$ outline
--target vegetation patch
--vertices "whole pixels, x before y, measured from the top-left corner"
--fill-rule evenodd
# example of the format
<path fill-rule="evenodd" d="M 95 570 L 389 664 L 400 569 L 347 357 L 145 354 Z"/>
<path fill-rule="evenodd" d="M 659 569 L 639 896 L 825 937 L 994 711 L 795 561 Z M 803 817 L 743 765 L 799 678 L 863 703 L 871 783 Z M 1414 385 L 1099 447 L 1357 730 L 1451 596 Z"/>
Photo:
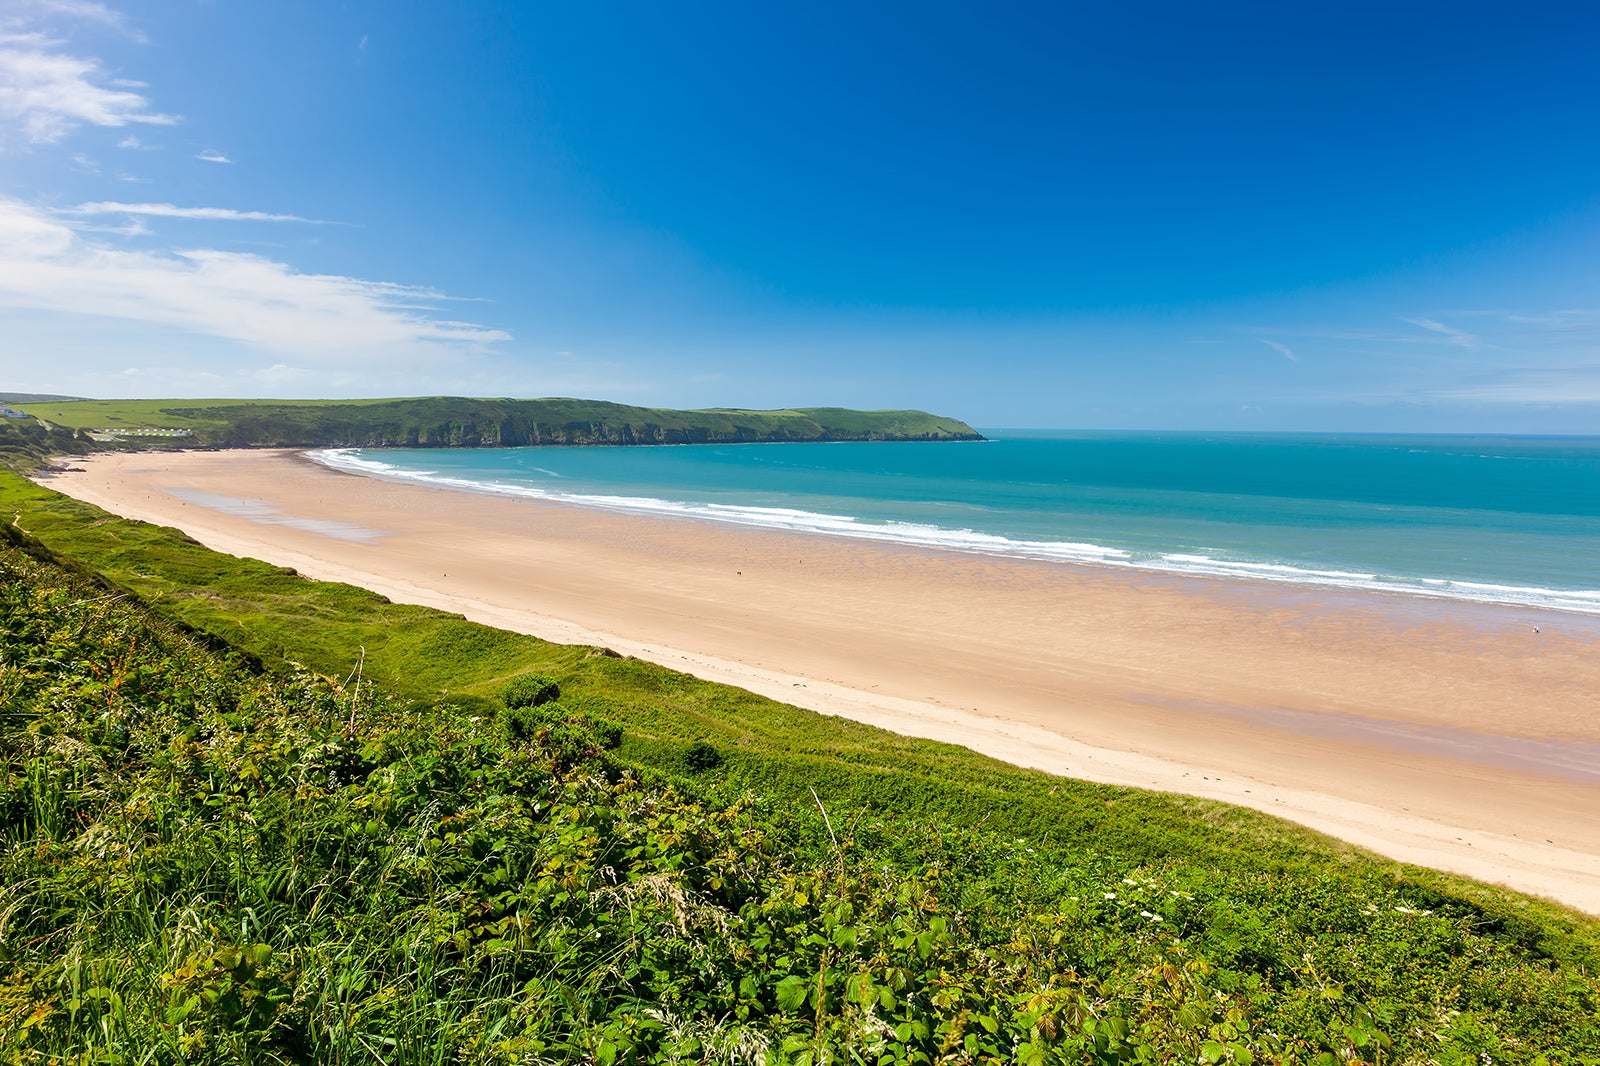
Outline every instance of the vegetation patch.
<path fill-rule="evenodd" d="M 722 755 L 713 744 L 703 741 L 699 741 L 690 745 L 684 753 L 684 763 L 690 770 L 699 772 L 712 770 L 720 766 L 723 761 Z"/>
<path fill-rule="evenodd" d="M 96 444 L 73 429 L 50 425 L 35 419 L 0 418 L 0 468 L 15 470 L 31 469 L 50 457 L 84 454 L 92 450 Z"/>
<path fill-rule="evenodd" d="M 537 707 L 558 699 L 560 695 L 559 685 L 554 678 L 544 674 L 526 674 L 513 679 L 501 690 L 501 701 L 509 708 L 518 708 Z"/>

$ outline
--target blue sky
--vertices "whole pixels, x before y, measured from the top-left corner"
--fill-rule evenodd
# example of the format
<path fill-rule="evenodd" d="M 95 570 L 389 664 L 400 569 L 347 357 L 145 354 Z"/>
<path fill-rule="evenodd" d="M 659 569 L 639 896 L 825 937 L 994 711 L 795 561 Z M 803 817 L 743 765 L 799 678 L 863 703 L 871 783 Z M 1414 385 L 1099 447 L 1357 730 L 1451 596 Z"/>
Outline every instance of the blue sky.
<path fill-rule="evenodd" d="M 918 406 L 987 426 L 1600 432 L 1600 16 L 1585 5 L 1019 5 L 477 4 L 0 0 L 0 389 L 114 396 L 579 395 L 670 406 Z"/>

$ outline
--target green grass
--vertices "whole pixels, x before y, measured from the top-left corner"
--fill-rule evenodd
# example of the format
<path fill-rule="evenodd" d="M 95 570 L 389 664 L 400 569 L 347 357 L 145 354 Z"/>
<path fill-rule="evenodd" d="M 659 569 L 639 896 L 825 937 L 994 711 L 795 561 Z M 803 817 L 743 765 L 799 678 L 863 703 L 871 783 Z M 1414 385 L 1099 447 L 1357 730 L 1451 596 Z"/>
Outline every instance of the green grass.
<path fill-rule="evenodd" d="M 224 399 L 127 399 L 105 400 L 63 398 L 18 403 L 14 406 L 50 423 L 72 429 L 117 428 L 165 428 L 220 429 L 230 424 L 223 411 L 263 405 L 302 408 L 374 406 L 394 402 L 386 399 L 318 400 L 283 401 Z"/>
<path fill-rule="evenodd" d="M 105 400 L 27 403 L 19 408 L 52 424 L 78 430 L 188 429 L 195 444 L 230 446 L 499 446 L 541 444 L 612 444 L 726 442 L 781 440 L 909 440 L 980 439 L 966 423 L 917 411 L 853 411 L 836 407 L 769 411 L 717 410 L 685 411 L 636 407 L 601 401 L 558 398 L 532 400 L 428 397 L 403 399 L 345 400 Z"/>
<path fill-rule="evenodd" d="M 43 424 L 37 421 L 2 418 L 0 422 L 0 468 L 20 470 L 31 469 L 40 462 L 54 456 L 87 453 L 93 446 L 91 442 L 79 439 L 73 431 Z"/>
<path fill-rule="evenodd" d="M 1600 1055 L 1600 922 L 1514 893 L 1390 862 L 1257 813 L 1194 799 L 1086 784 L 1017 769 L 952 746 L 894 736 L 593 649 L 557 646 L 207 551 L 175 531 L 125 521 L 1 474 L 0 507 L 63 564 L 103 575 L 144 621 L 84 617 L 105 595 L 69 589 L 35 612 L 78 643 L 47 656 L 87 684 L 131 669 L 129 646 L 152 649 L 149 671 L 194 655 L 194 671 L 224 679 L 153 688 L 223 693 L 195 713 L 231 739 L 204 773 L 150 780 L 153 754 L 84 779 L 69 758 L 47 766 L 13 758 L 7 801 L 32 850 L 6 853 L 20 863 L 41 846 L 70 866 L 88 824 L 120 825 L 133 795 L 159 795 L 184 849 L 138 904 L 107 915 L 106 891 L 73 881 L 26 913 L 38 927 L 24 977 L 0 979 L 21 1011 L 53 975 L 96 962 L 153 1012 L 137 975 L 227 973 L 236 985 L 268 972 L 284 1003 L 283 1032 L 334 1031 L 328 1004 L 301 988 L 311 973 L 361 972 L 347 1005 L 382 1037 L 480 1061 L 502 1061 L 463 1034 L 498 1025 L 555 1058 L 669 1057 L 666 1037 L 645 1023 L 669 1007 L 679 1054 L 738 1032 L 768 1042 L 775 1061 L 872 1044 L 892 1062 L 952 1057 L 1012 1059 L 1020 1042 L 1037 1061 L 1588 1062 Z M 389 738 L 361 759 L 377 768 L 295 815 L 295 841 L 345 840 L 372 804 L 404 808 L 362 850 L 371 871 L 396 870 L 407 848 L 470 808 L 452 846 L 512 871 L 582 860 L 565 902 L 520 873 L 504 884 L 354 878 L 343 928 L 310 928 L 316 893 L 285 900 L 268 890 L 292 853 L 242 813 L 287 810 L 283 784 L 313 771 L 310 753 L 345 744 L 351 673 L 365 648 L 366 740 Z M 508 781 L 497 696 L 509 679 L 532 671 L 557 678 L 570 725 L 517 727 L 540 740 L 517 767 L 581 754 L 585 723 L 620 723 L 622 744 L 594 762 L 596 781 L 543 792 L 538 816 Z M 667 934 L 660 911 L 626 936 L 600 904 L 622 884 L 655 884 L 665 869 L 713 906 L 751 921 L 739 934 Z M 409 949 L 404 929 L 469 930 L 493 897 L 488 924 L 518 913 L 572 948 L 597 932 L 606 951 L 567 956 L 544 939 L 508 972 L 487 961 L 489 933 Z M 78 689 L 37 714 L 65 714 L 55 733 L 99 744 L 113 724 L 142 729 L 150 698 L 90 714 Z M 904 981 L 875 1031 L 863 1017 L 859 981 Z M 443 776 L 409 807 L 392 790 L 424 763 Z M 241 718 L 225 694 L 263 685 L 278 693 Z M 716 770 L 692 775 L 685 756 L 699 742 L 723 756 Z M 198 920 L 210 939 L 176 954 L 174 929 Z M 563 839 L 545 824 L 559 807 L 590 830 Z M 600 990 L 593 979 L 625 957 L 635 977 Z M 263 943 L 273 951 L 261 965 L 216 954 Z M 250 758 L 266 782 L 228 791 Z M 151 751 L 170 749 L 175 723 L 139 742 Z M 315 876 L 352 878 L 353 851 Z M 627 770 L 654 799 L 614 792 Z M 214 797 L 232 815 L 189 825 Z M 7 885 L 43 876 L 35 867 L 11 866 Z M 94 914 L 110 933 L 73 926 L 72 914 Z M 233 937 L 249 909 L 266 931 Z M 648 862 L 598 861 L 646 848 Z M 991 1044 L 981 1015 L 1013 1042 Z M 261 1022 L 239 1005 L 228 1025 Z M 739 862 L 720 868 L 712 857 L 731 847 Z"/>

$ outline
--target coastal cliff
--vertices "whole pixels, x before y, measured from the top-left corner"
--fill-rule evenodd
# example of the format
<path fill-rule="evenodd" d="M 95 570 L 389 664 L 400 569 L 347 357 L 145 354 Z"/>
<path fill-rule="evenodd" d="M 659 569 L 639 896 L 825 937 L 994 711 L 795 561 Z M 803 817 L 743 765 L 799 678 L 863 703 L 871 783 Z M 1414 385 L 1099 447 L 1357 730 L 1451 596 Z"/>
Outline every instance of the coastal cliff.
<path fill-rule="evenodd" d="M 103 437 L 152 438 L 184 446 L 237 447 L 504 447 L 538 445 L 628 445 L 802 441 L 972 441 L 985 439 L 964 422 L 914 410 L 858 411 L 841 408 L 808 408 L 767 411 L 724 409 L 679 411 L 569 398 L 537 399 L 426 397 L 420 398 L 338 401 L 202 400 L 75 401 L 28 404 L 24 410 L 50 424 Z"/>

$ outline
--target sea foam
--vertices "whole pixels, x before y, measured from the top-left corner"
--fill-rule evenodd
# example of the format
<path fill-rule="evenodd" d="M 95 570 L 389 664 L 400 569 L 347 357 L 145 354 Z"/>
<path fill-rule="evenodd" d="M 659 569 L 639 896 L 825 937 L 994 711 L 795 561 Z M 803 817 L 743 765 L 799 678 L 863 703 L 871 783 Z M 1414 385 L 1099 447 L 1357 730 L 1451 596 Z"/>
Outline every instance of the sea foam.
<path fill-rule="evenodd" d="M 799 533 L 827 535 L 986 555 L 1148 571 L 1196 577 L 1271 582 L 1301 587 L 1383 592 L 1417 597 L 1520 606 L 1600 616 L 1600 589 L 1569 589 L 1330 566 L 1309 566 L 1281 560 L 1243 557 L 1239 552 L 1193 547 L 1178 550 L 1117 546 L 1076 539 L 1037 539 L 1009 536 L 962 526 L 864 517 L 793 507 L 678 500 L 646 495 L 566 490 L 488 477 L 462 477 L 434 469 L 404 467 L 371 457 L 355 449 L 333 449 L 310 453 L 312 458 L 330 467 L 372 476 L 490 494 L 537 499 L 635 514 L 667 515 Z M 554 480 L 568 476 L 540 466 L 535 470 Z"/>

